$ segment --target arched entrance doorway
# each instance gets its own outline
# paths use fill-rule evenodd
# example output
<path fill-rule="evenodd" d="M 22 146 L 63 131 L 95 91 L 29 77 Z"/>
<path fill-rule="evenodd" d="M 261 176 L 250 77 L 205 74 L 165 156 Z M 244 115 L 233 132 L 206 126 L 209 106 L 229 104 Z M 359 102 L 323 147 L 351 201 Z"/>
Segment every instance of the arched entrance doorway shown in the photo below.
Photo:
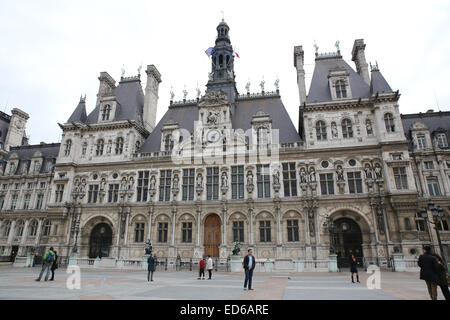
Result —
<path fill-rule="evenodd" d="M 335 228 L 333 234 L 333 246 L 335 251 L 337 255 L 337 262 L 339 268 L 345 268 L 350 267 L 350 257 L 352 254 L 359 260 L 361 267 L 363 264 L 363 255 L 362 244 L 363 242 L 361 229 L 357 223 L 353 220 L 348 218 L 340 218 L 334 221 Z"/>
<path fill-rule="evenodd" d="M 112 231 L 109 225 L 105 223 L 100 223 L 94 227 L 91 233 L 90 240 L 90 244 L 89 257 L 92 258 L 100 257 L 100 258 L 109 256 L 109 252 L 112 241 Z"/>
<path fill-rule="evenodd" d="M 220 217 L 215 214 L 211 214 L 205 219 L 204 230 L 204 238 L 205 256 L 209 255 L 213 257 L 219 257 L 219 247 L 221 243 L 221 224 Z"/>

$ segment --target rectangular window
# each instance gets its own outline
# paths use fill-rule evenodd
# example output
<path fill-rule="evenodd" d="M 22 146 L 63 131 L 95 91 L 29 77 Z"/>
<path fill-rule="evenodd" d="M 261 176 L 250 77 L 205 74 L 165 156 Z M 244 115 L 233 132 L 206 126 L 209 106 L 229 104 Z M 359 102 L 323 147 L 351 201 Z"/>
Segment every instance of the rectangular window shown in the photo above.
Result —
<path fill-rule="evenodd" d="M 33 183 L 28 183 L 27 185 L 27 189 L 33 189 Z"/>
<path fill-rule="evenodd" d="M 434 169 L 434 166 L 433 161 L 426 161 L 424 162 L 425 168 L 426 169 Z"/>
<path fill-rule="evenodd" d="M 423 218 L 419 217 L 419 216 L 416 212 L 416 216 L 415 220 L 416 222 L 416 227 L 417 231 L 425 231 L 425 222 Z"/>
<path fill-rule="evenodd" d="M 299 240 L 299 231 L 298 220 L 287 220 L 287 225 L 288 241 L 291 242 L 298 242 Z"/>
<path fill-rule="evenodd" d="M 158 242 L 162 243 L 166 243 L 167 242 L 168 230 L 168 223 L 158 223 Z"/>
<path fill-rule="evenodd" d="M 20 184 L 19 183 L 15 183 L 15 189 L 18 190 L 20 189 Z"/>
<path fill-rule="evenodd" d="M 149 171 L 138 171 L 137 193 L 137 202 L 146 202 L 147 200 L 148 195 L 149 177 Z"/>
<path fill-rule="evenodd" d="M 192 222 L 183 222 L 182 225 L 182 242 L 185 243 L 191 243 L 192 241 Z"/>
<path fill-rule="evenodd" d="M 43 194 L 38 194 L 37 196 L 36 205 L 36 209 L 38 210 L 42 209 L 43 202 L 44 196 Z"/>
<path fill-rule="evenodd" d="M 420 149 L 423 149 L 427 147 L 425 135 L 421 134 L 419 135 L 417 135 L 417 145 L 418 143 L 417 147 Z"/>
<path fill-rule="evenodd" d="M 395 167 L 397 168 L 393 168 L 394 178 L 396 184 L 396 188 L 399 190 L 404 190 L 408 189 L 408 187 L 406 171 L 405 167 Z"/>
<path fill-rule="evenodd" d="M 0 196 L 0 210 L 3 209 L 4 201 L 5 201 L 5 197 L 4 196 Z"/>
<path fill-rule="evenodd" d="M 232 166 L 231 169 L 231 179 L 232 195 L 232 199 L 243 199 L 244 197 L 244 166 Z"/>
<path fill-rule="evenodd" d="M 233 242 L 239 242 L 243 243 L 244 241 L 244 221 L 233 221 Z"/>
<path fill-rule="evenodd" d="M 99 186 L 100 185 L 97 184 L 93 185 L 89 185 L 88 196 L 88 203 L 97 203 L 98 198 Z"/>
<path fill-rule="evenodd" d="M 108 202 L 110 203 L 114 203 L 118 202 L 119 190 L 119 184 L 111 184 L 109 185 L 108 196 Z"/>
<path fill-rule="evenodd" d="M 427 183 L 430 197 L 431 196 L 440 196 L 441 194 L 440 190 L 439 185 L 438 179 L 435 177 L 428 177 L 427 179 Z"/>
<path fill-rule="evenodd" d="M 259 227 L 260 231 L 260 242 L 271 242 L 271 221 L 260 221 Z"/>
<path fill-rule="evenodd" d="M 320 179 L 321 191 L 322 195 L 333 195 L 334 193 L 334 185 L 333 174 L 331 173 L 327 173 L 329 174 L 320 174 Z"/>
<path fill-rule="evenodd" d="M 446 133 L 439 133 L 438 135 L 437 133 L 438 144 L 440 148 L 446 148 L 448 147 L 448 143 L 447 138 L 445 134 Z"/>
<path fill-rule="evenodd" d="M 210 167 L 212 168 L 207 168 L 207 179 L 206 183 L 207 189 L 207 200 L 216 200 L 218 199 L 219 191 L 219 168 L 217 167 Z"/>
<path fill-rule="evenodd" d="M 194 187 L 195 173 L 195 169 L 183 169 L 183 176 L 182 195 L 182 199 L 183 201 L 192 200 L 194 199 Z"/>
<path fill-rule="evenodd" d="M 25 194 L 24 199 L 24 204 L 23 208 L 24 210 L 28 210 L 29 208 L 31 196 L 30 194 Z"/>
<path fill-rule="evenodd" d="M 443 220 L 438 221 L 437 226 L 439 231 L 449 231 L 449 228 L 447 220 L 443 219 Z"/>
<path fill-rule="evenodd" d="M 136 223 L 135 230 L 135 242 L 144 242 L 144 235 L 145 227 L 145 223 Z"/>
<path fill-rule="evenodd" d="M 64 190 L 64 184 L 57 184 L 56 187 L 56 192 L 55 190 L 56 197 L 55 202 L 58 203 L 62 202 Z"/>
<path fill-rule="evenodd" d="M 18 196 L 19 195 L 16 194 L 12 195 L 11 201 L 11 205 L 10 209 L 13 210 L 15 210 L 17 203 Z"/>
<path fill-rule="evenodd" d="M 171 180 L 172 176 L 172 171 L 170 170 L 161 170 L 160 173 L 160 178 L 159 197 L 159 201 L 170 201 Z"/>
<path fill-rule="evenodd" d="M 392 157 L 393 160 L 402 160 L 402 154 L 393 154 Z"/>
<path fill-rule="evenodd" d="M 46 183 L 44 182 L 40 182 L 40 188 L 43 189 L 46 187 Z"/>
<path fill-rule="evenodd" d="M 348 179 L 349 193 L 353 194 L 358 193 L 363 193 L 362 186 L 361 172 L 348 172 L 347 175 Z"/>
<path fill-rule="evenodd" d="M 269 166 L 268 164 L 266 165 L 257 165 L 257 182 L 258 194 L 258 198 L 269 198 L 270 196 L 270 181 Z"/>
<path fill-rule="evenodd" d="M 296 178 L 295 163 L 283 163 L 283 177 L 284 191 L 284 195 L 287 197 L 293 196 L 297 196 L 297 183 Z"/>

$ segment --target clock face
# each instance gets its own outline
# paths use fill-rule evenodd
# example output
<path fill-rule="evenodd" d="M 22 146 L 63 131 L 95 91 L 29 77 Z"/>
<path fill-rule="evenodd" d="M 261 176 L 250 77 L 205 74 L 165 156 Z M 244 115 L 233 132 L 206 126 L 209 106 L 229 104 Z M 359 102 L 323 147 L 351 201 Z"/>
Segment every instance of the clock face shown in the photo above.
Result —
<path fill-rule="evenodd" d="M 217 142 L 219 140 L 220 136 L 220 132 L 217 130 L 210 130 L 207 134 L 207 138 L 208 142 Z"/>

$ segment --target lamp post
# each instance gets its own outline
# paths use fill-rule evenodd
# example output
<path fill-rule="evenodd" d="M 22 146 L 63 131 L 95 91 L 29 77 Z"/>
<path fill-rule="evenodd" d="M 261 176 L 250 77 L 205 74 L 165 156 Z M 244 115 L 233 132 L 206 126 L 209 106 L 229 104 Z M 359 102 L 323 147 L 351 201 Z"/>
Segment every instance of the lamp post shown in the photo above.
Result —
<path fill-rule="evenodd" d="M 74 255 L 78 253 L 77 243 L 79 231 L 81 210 L 81 201 L 83 198 L 85 194 L 85 180 L 83 179 L 82 181 L 78 180 L 75 181 L 75 187 L 72 191 L 71 195 L 73 199 L 72 205 L 74 225 L 75 237 L 75 241 L 72 250 L 72 255 Z M 78 198 L 80 201 L 80 203 L 78 203 Z M 79 205 L 78 209 L 77 205 Z"/>
<path fill-rule="evenodd" d="M 427 207 L 428 205 L 428 210 L 426 208 L 422 207 L 418 214 L 422 218 L 427 222 L 433 224 L 436 231 L 436 234 L 441 254 L 442 259 L 446 268 L 445 268 L 447 271 L 447 264 L 444 251 L 442 245 L 438 226 L 441 221 L 445 218 L 445 215 L 443 209 L 439 206 L 436 207 L 431 198 L 428 202 Z M 433 217 L 433 221 L 428 220 L 428 211 L 432 211 L 431 212 Z"/>
<path fill-rule="evenodd" d="M 335 254 L 334 245 L 333 246 L 334 239 L 333 234 L 334 236 L 334 223 L 330 216 L 327 216 L 327 225 L 330 237 L 330 254 Z"/>

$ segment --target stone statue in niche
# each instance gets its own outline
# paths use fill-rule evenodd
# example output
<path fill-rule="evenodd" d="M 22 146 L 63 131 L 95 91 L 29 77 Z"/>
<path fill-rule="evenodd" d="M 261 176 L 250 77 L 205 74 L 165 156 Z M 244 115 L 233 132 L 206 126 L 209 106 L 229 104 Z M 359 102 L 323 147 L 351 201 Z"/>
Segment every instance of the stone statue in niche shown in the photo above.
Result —
<path fill-rule="evenodd" d="M 173 180 L 173 186 L 174 190 L 176 188 L 178 188 L 179 180 L 178 174 L 175 174 Z"/>
<path fill-rule="evenodd" d="M 368 163 L 365 165 L 364 172 L 365 170 L 366 179 L 373 179 L 372 170 L 372 169 Z"/>
<path fill-rule="evenodd" d="M 379 163 L 376 163 L 375 168 L 374 167 L 375 174 L 377 179 L 382 179 L 382 169 Z"/>
<path fill-rule="evenodd" d="M 121 184 L 120 189 L 122 190 L 126 190 L 127 182 L 127 181 L 126 177 L 123 177 L 121 181 Z"/>
<path fill-rule="evenodd" d="M 331 125 L 331 130 L 332 136 L 333 138 L 337 138 L 338 136 L 337 126 L 335 122 L 332 122 Z"/>
<path fill-rule="evenodd" d="M 342 167 L 342 166 L 339 165 L 337 168 L 337 172 L 336 170 L 337 176 L 337 180 L 340 181 L 344 181 L 344 171 Z"/>
<path fill-rule="evenodd" d="M 155 190 L 156 188 L 156 179 L 154 175 L 152 175 L 150 181 L 150 190 Z"/>
<path fill-rule="evenodd" d="M 106 183 L 106 179 L 104 178 L 102 178 L 101 181 L 100 186 L 100 190 L 103 190 L 101 191 L 105 190 Z"/>
<path fill-rule="evenodd" d="M 300 170 L 300 182 L 303 183 L 307 183 L 307 176 L 306 171 L 304 167 L 303 166 Z"/>
<path fill-rule="evenodd" d="M 251 170 L 250 169 L 247 173 L 247 190 L 250 194 L 252 192 L 254 187 L 253 180 L 253 174 Z"/>
<path fill-rule="evenodd" d="M 315 170 L 312 166 L 310 169 L 309 176 L 309 182 L 315 183 L 316 181 L 316 177 Z"/>
<path fill-rule="evenodd" d="M 207 124 L 210 124 L 217 125 L 219 119 L 218 112 L 212 112 L 210 111 L 207 117 Z"/>
<path fill-rule="evenodd" d="M 275 169 L 273 175 L 273 181 L 274 185 L 279 185 L 280 183 L 280 173 L 278 169 Z"/>
<path fill-rule="evenodd" d="M 226 172 L 223 172 L 221 177 L 222 187 L 227 187 L 228 185 L 228 178 Z"/>
<path fill-rule="evenodd" d="M 366 122 L 366 127 L 367 135 L 372 135 L 373 133 L 372 125 L 370 119 L 367 119 Z"/>
<path fill-rule="evenodd" d="M 203 184 L 203 178 L 201 173 L 198 173 L 197 176 L 197 186 L 198 188 L 202 188 Z"/>

